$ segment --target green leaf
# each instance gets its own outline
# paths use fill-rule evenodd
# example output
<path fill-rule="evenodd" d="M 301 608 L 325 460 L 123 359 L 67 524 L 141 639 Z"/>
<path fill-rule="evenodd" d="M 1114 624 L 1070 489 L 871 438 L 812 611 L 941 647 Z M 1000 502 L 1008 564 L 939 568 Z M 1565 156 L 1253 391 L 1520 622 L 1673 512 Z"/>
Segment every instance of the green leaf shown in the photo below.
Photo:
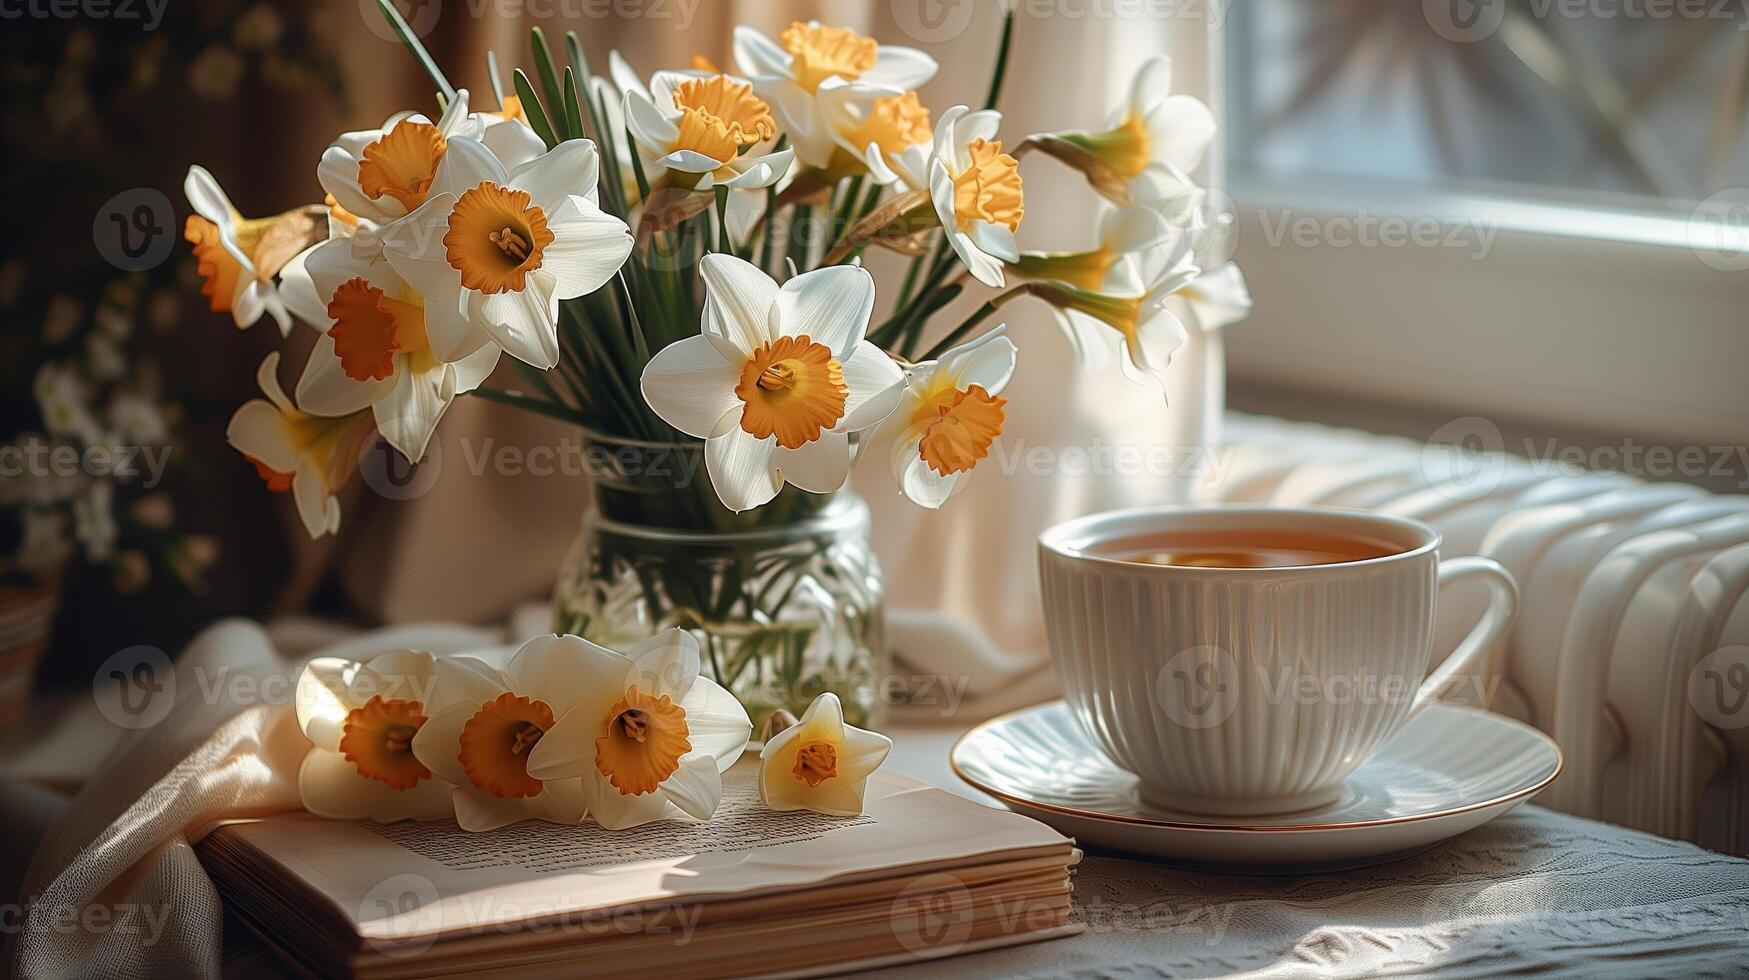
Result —
<path fill-rule="evenodd" d="M 537 26 L 530 30 L 530 42 L 536 69 L 542 88 L 545 105 L 556 107 L 560 107 L 562 94 L 543 30 Z"/>
<path fill-rule="evenodd" d="M 442 102 L 446 105 L 456 97 L 456 90 L 443 73 L 399 11 L 389 0 L 376 0 L 380 10 L 401 41 L 409 50 L 438 89 L 442 97 Z"/>
<path fill-rule="evenodd" d="M 531 127 L 542 139 L 549 151 L 560 142 L 555 136 L 553 128 L 542 104 L 536 96 L 528 77 L 521 69 L 516 69 L 513 73 L 514 84 L 525 114 Z"/>
<path fill-rule="evenodd" d="M 563 92 L 561 100 L 566 122 L 569 138 L 582 138 L 586 135 L 575 77 L 571 68 L 567 65 L 563 74 Z"/>

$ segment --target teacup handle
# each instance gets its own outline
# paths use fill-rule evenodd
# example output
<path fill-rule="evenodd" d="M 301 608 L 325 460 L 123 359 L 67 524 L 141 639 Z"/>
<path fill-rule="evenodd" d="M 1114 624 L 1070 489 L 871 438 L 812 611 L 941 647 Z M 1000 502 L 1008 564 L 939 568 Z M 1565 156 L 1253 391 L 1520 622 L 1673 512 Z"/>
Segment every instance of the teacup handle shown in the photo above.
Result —
<path fill-rule="evenodd" d="M 1474 627 L 1438 668 L 1423 681 L 1414 698 L 1408 716 L 1412 718 L 1440 699 L 1454 679 L 1469 669 L 1510 627 L 1517 614 L 1519 593 L 1516 581 L 1504 567 L 1494 560 L 1481 557 L 1461 557 L 1440 563 L 1436 587 L 1442 590 L 1451 583 L 1468 578 L 1481 578 L 1491 591 L 1488 606 Z"/>

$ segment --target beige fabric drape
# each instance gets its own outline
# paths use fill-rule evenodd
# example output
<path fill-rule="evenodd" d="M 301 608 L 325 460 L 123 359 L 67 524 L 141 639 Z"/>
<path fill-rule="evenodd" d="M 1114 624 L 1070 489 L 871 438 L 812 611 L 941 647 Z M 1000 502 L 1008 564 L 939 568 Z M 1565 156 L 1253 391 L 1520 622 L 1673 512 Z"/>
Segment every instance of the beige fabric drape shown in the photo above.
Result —
<path fill-rule="evenodd" d="M 998 690 L 1002 697 L 980 701 L 984 711 L 1047 697 L 1051 689 L 1036 596 L 1032 549 L 1038 531 L 1059 519 L 1097 509 L 1172 499 L 1181 491 L 1161 468 L 1181 461 L 1169 448 L 1208 439 L 1199 428 L 1220 404 L 1218 370 L 1204 383 L 1207 348 L 1220 338 L 1197 338 L 1179 356 L 1172 415 L 1157 396 L 1126 381 L 1115 363 L 1098 375 L 1081 372 L 1049 312 L 1025 300 L 1002 311 L 1022 355 L 1009 398 L 1005 435 L 963 492 L 938 512 L 923 511 L 899 496 L 884 459 L 865 459 L 852 484 L 873 505 L 876 546 L 887 572 L 893 641 L 912 669 L 964 678 L 973 694 Z M 362 487 L 351 494 L 335 556 L 347 594 L 366 615 L 390 622 L 433 617 L 485 622 L 546 591 L 577 527 L 587 491 L 580 476 L 515 474 L 480 466 L 483 453 L 576 441 L 559 425 L 464 397 L 446 418 L 438 436 L 441 477 L 417 500 L 383 500 Z M 694 52 L 730 65 L 729 38 L 734 23 L 747 23 L 774 35 L 793 19 L 814 17 L 868 31 L 886 42 L 921 46 L 942 65 L 922 97 L 936 113 L 957 102 L 980 104 L 987 87 L 1000 23 L 997 2 L 978 0 L 963 34 L 933 44 L 908 36 L 895 4 L 747 2 L 699 3 L 684 31 L 677 19 L 537 21 L 551 38 L 577 28 L 598 71 L 614 46 L 642 73 L 685 64 Z M 1186 35 L 1184 23 L 1071 16 L 1022 4 L 1006 91 L 1003 136 L 1011 143 L 1039 129 L 1096 128 L 1143 58 Z M 1023 248 L 1091 247 L 1097 200 L 1076 175 L 1042 158 L 1025 161 L 1026 215 L 1019 234 Z M 468 23 L 458 36 L 442 21 L 429 39 L 457 82 L 484 93 L 483 51 L 495 44 L 504 70 L 526 59 L 525 25 L 496 20 Z M 1203 92 L 1203 52 L 1192 34 L 1176 64 L 1175 90 Z M 881 294 L 896 287 L 901 263 L 884 253 L 869 259 Z M 372 35 L 362 37 L 374 73 L 401 57 Z M 936 323 L 943 331 L 987 296 L 976 288 Z M 398 87 L 420 94 L 419 78 Z"/>

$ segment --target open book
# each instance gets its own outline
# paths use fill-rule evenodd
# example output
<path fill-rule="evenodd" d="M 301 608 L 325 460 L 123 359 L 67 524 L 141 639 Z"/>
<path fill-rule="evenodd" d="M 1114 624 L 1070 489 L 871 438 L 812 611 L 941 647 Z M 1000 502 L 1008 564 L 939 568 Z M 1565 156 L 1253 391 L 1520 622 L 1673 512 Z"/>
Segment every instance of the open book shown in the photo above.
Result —
<path fill-rule="evenodd" d="M 977 804 L 901 776 L 878 772 L 869 783 L 865 816 L 850 818 L 765 810 L 757 801 L 754 765 L 745 760 L 725 775 L 725 797 L 709 823 L 681 817 L 625 832 L 528 822 L 484 834 L 466 833 L 450 822 L 401 823 L 339 822 L 292 814 L 224 825 L 197 846 L 230 911 L 293 964 L 315 975 L 394 978 L 453 973 L 486 976 L 658 975 L 667 978 L 824 974 L 1070 935 L 1082 927 L 1069 921 L 1070 871 L 1077 855 L 1070 840 L 1029 818 Z"/>

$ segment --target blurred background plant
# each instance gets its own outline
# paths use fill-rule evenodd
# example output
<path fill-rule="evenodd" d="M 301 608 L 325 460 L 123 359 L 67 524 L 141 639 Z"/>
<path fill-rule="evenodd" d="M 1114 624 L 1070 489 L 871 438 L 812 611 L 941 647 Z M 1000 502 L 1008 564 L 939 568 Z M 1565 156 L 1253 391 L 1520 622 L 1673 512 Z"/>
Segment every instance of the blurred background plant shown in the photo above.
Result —
<path fill-rule="evenodd" d="M 174 650 L 214 615 L 255 610 L 271 599 L 259 577 L 218 570 L 220 539 L 252 558 L 283 559 L 276 535 L 254 514 L 211 506 L 227 494 L 228 475 L 208 471 L 202 460 L 222 457 L 224 410 L 247 385 L 187 341 L 184 323 L 207 315 L 186 297 L 198 294 L 192 256 L 175 244 L 182 224 L 158 189 L 176 187 L 176 163 L 196 146 L 232 144 L 231 119 L 251 110 L 281 113 L 285 105 L 332 106 L 341 98 L 341 69 L 322 41 L 330 27 L 306 3 L 218 2 L 132 5 L 132 19 L 109 7 L 107 16 L 11 16 L 0 36 L 0 129 L 6 150 L 8 232 L 0 249 L 0 600 L 0 674 L 34 657 L 31 622 L 52 615 L 56 654 L 44 663 L 45 682 L 87 685 L 93 665 L 118 648 L 144 643 Z M 120 208 L 135 237 L 122 256 L 104 242 L 104 212 Z M 247 157 L 272 153 L 270 141 L 245 148 Z"/>

